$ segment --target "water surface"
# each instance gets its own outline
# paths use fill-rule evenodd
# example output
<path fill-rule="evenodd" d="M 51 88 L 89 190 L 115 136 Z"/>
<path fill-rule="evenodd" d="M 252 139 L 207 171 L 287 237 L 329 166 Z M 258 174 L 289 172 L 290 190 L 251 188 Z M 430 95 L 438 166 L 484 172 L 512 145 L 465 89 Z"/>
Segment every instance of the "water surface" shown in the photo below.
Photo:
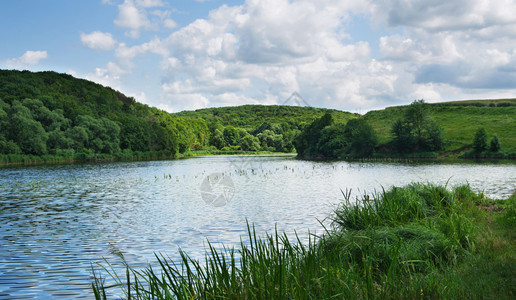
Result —
<path fill-rule="evenodd" d="M 0 290 L 0 299 L 91 298 L 91 265 L 105 258 L 116 265 L 121 263 L 121 255 L 132 266 L 140 268 L 149 263 L 155 263 L 154 253 L 159 252 L 176 259 L 179 247 L 194 257 L 201 259 L 206 240 L 236 247 L 241 239 L 246 237 L 246 221 L 255 225 L 258 232 L 271 232 L 276 228 L 291 234 L 295 231 L 304 239 L 308 233 L 323 233 L 319 221 L 323 221 L 342 198 L 341 190 L 352 189 L 354 196 L 393 186 L 402 186 L 414 181 L 453 185 L 468 183 L 475 189 L 495 198 L 505 198 L 514 191 L 516 184 L 516 164 L 436 164 L 361 163 L 300 161 L 291 156 L 208 156 L 171 161 L 103 163 L 0 168 Z"/>

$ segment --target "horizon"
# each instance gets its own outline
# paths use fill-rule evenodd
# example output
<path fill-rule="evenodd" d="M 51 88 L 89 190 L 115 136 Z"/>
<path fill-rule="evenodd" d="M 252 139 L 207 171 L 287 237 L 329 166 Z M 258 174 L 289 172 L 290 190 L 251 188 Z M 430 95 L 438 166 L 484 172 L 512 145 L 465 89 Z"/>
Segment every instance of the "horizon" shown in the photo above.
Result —
<path fill-rule="evenodd" d="M 515 101 L 516 97 L 512 98 L 501 98 L 479 99 L 467 99 L 447 100 L 443 99 L 443 101 L 435 102 L 429 102 L 425 99 L 413 99 L 406 103 L 402 103 L 368 110 L 364 112 L 356 112 L 335 108 L 315 106 L 310 105 L 298 92 L 293 92 L 283 103 L 271 104 L 262 104 L 258 103 L 240 104 L 221 106 L 211 106 L 199 108 L 185 109 L 180 111 L 172 112 L 165 111 L 172 114 L 178 114 L 182 112 L 196 111 L 198 110 L 219 108 L 244 106 L 248 105 L 263 106 L 278 106 L 301 107 L 309 107 L 321 109 L 335 110 L 355 114 L 364 115 L 371 111 L 375 111 L 384 110 L 390 108 L 401 107 L 410 105 L 415 100 L 423 100 L 429 104 L 439 104 L 459 102 L 492 101 Z M 51 70 L 32 71 L 28 70 L 4 69 L 0 69 L 0 71 L 15 71 L 24 72 L 26 71 L 34 73 L 54 72 L 58 74 L 68 75 L 78 80 L 85 80 L 100 85 L 105 88 L 110 88 L 128 97 L 133 97 L 128 95 L 127 95 L 121 91 L 114 88 L 88 79 L 76 77 L 76 76 L 66 73 L 61 73 Z M 285 104 L 296 94 L 301 97 L 306 105 L 297 105 Z M 160 109 L 159 107 L 150 105 L 139 101 L 135 98 L 136 102 Z"/>

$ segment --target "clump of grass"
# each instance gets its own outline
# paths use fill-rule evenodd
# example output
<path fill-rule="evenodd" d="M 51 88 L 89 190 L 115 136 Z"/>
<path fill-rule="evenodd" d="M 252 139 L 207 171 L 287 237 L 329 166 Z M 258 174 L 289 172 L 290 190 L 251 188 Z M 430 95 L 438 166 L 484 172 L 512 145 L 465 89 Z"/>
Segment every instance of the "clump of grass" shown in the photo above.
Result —
<path fill-rule="evenodd" d="M 115 289 L 122 292 L 127 299 L 308 299 L 348 298 L 352 299 L 411 298 L 464 298 L 473 295 L 463 288 L 460 266 L 471 263 L 471 258 L 479 251 L 475 247 L 475 238 L 479 232 L 474 223 L 478 202 L 486 198 L 480 193 L 475 193 L 467 186 L 460 186 L 450 190 L 445 187 L 428 184 L 412 184 L 403 188 L 394 188 L 370 197 L 365 196 L 351 205 L 348 192 L 346 201 L 335 210 L 332 229 L 318 237 L 311 235 L 307 244 L 301 242 L 297 235 L 293 238 L 276 232 L 260 238 L 253 227 L 248 225 L 248 236 L 241 243 L 238 249 L 216 248 L 209 243 L 203 262 L 193 259 L 184 252 L 180 252 L 180 262 L 157 254 L 158 269 L 150 267 L 140 271 L 126 265 L 125 275 L 118 275 L 108 263 L 101 271 L 116 281 L 114 285 L 107 286 L 100 273 L 94 271 L 94 281 L 92 285 L 96 299 L 107 299 L 106 294 Z"/>
<path fill-rule="evenodd" d="M 512 226 L 512 227 L 516 226 L 516 192 L 514 192 L 510 198 L 506 200 L 505 206 L 505 210 L 501 218 L 501 221 L 507 226 Z"/>

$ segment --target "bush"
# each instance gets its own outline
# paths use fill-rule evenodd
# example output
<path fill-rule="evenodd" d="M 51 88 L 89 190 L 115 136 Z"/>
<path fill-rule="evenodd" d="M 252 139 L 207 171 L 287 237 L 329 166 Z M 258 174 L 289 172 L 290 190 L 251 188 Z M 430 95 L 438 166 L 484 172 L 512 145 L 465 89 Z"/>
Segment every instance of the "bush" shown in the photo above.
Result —
<path fill-rule="evenodd" d="M 495 134 L 491 140 L 490 145 L 489 151 L 490 150 L 492 152 L 498 152 L 500 149 L 500 143 L 498 138 Z"/>

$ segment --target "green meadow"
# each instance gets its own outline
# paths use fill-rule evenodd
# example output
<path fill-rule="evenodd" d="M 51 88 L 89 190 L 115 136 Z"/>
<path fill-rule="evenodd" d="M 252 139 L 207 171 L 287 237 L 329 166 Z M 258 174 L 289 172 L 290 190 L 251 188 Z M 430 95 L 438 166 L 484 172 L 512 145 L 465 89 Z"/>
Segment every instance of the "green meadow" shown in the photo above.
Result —
<path fill-rule="evenodd" d="M 445 151 L 450 156 L 467 151 L 472 144 L 476 132 L 480 127 L 484 127 L 488 136 L 488 141 L 496 134 L 501 142 L 501 151 L 512 153 L 516 152 L 516 99 L 500 99 L 498 100 L 477 100 L 449 102 L 430 104 L 430 110 L 429 117 L 435 121 L 442 127 L 445 141 Z M 364 117 L 372 126 L 378 135 L 380 144 L 388 143 L 393 137 L 391 131 L 392 126 L 397 119 L 401 118 L 404 114 L 407 106 L 400 106 L 396 107 L 392 107 L 381 110 L 368 112 Z"/>

